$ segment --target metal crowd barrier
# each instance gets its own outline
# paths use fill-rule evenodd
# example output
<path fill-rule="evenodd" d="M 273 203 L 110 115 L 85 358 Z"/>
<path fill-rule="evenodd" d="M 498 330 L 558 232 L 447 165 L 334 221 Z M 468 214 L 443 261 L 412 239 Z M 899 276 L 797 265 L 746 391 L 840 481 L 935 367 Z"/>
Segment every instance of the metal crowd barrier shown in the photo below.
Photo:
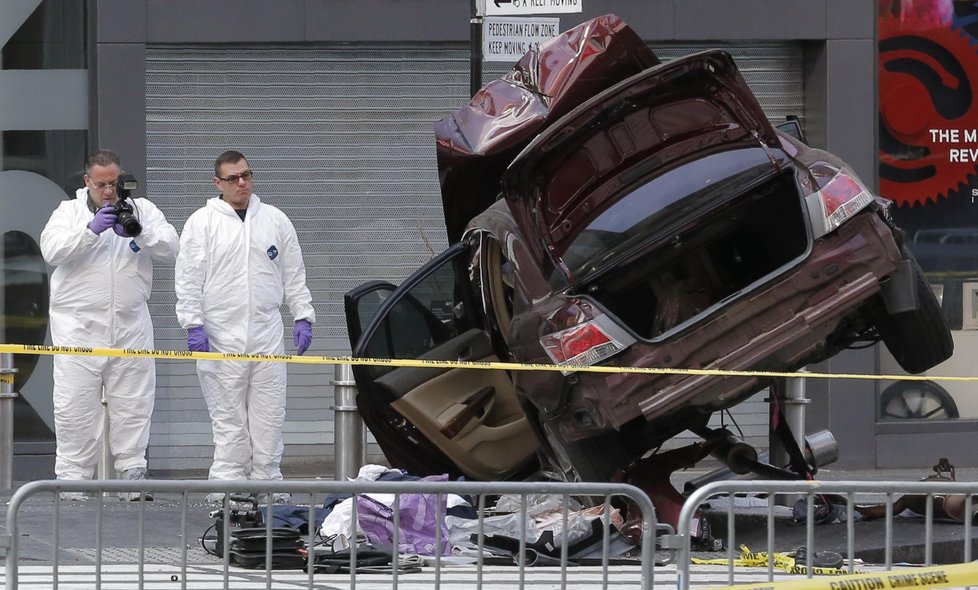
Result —
<path fill-rule="evenodd" d="M 539 585 L 542 580 L 562 588 L 604 588 L 620 585 L 647 590 L 652 589 L 657 525 L 651 501 L 645 493 L 630 485 L 562 482 L 304 481 L 103 480 L 81 481 L 31 481 L 15 491 L 6 507 L 6 529 L 0 540 L 5 549 L 5 588 L 224 588 L 397 588 L 399 584 L 415 587 L 520 588 Z M 400 546 L 401 517 L 399 498 L 406 494 L 426 494 L 437 499 L 436 522 L 445 517 L 441 500 L 451 494 L 474 499 L 477 547 L 474 555 L 440 555 L 422 558 L 399 555 L 385 571 L 361 571 L 355 542 L 349 551 L 349 573 L 322 573 L 310 559 L 302 570 L 275 569 L 278 553 L 267 543 L 261 569 L 245 569 L 232 564 L 230 542 L 216 555 L 202 550 L 207 526 L 215 522 L 223 539 L 230 539 L 239 505 L 231 502 L 245 495 L 290 493 L 295 506 L 309 506 L 308 522 L 317 522 L 316 513 L 328 494 L 348 494 L 357 497 L 393 494 L 393 547 Z M 559 496 L 558 529 L 548 555 L 531 550 L 525 526 L 519 528 L 519 543 L 505 565 L 483 556 L 490 534 L 483 529 L 496 499 L 502 495 L 517 499 L 519 522 L 526 523 L 529 506 L 542 497 Z M 600 508 L 590 526 L 601 527 L 599 553 L 586 564 L 570 560 L 566 534 L 572 498 Z M 641 541 L 625 564 L 611 550 L 612 543 L 622 541 L 611 522 L 612 503 L 630 503 L 629 520 L 641 531 Z M 127 502 L 116 499 L 120 492 L 150 492 L 156 499 Z M 82 502 L 58 500 L 60 492 L 90 492 L 91 500 Z M 205 493 L 224 492 L 224 505 L 217 509 L 204 502 Z M 315 526 L 301 536 L 307 547 L 322 546 Z M 274 537 L 272 519 L 264 519 L 265 535 Z M 355 520 L 346 539 L 356 539 Z M 444 542 L 439 526 L 434 547 Z M 592 547 L 598 547 L 596 532 L 592 534 Z M 635 506 L 642 517 L 635 522 Z"/>
<path fill-rule="evenodd" d="M 973 501 L 978 492 L 978 483 L 943 480 L 919 481 L 752 481 L 717 481 L 698 489 L 687 498 L 681 511 L 675 536 L 660 541 L 677 549 L 678 590 L 687 590 L 698 581 L 691 579 L 691 565 L 695 562 L 726 563 L 726 585 L 747 588 L 820 588 L 840 590 L 884 590 L 913 587 L 965 587 L 978 585 L 978 562 L 973 562 L 972 537 L 976 507 Z M 907 570 L 907 563 L 893 563 L 895 518 L 909 505 L 908 499 L 913 502 L 914 522 L 923 528 L 923 562 Z M 691 533 L 709 511 L 715 521 L 725 522 L 725 556 L 697 562 L 698 553 L 693 550 Z M 797 527 L 805 526 L 804 558 L 792 559 L 793 567 L 785 571 L 784 562 L 778 563 L 786 547 L 776 545 L 776 522 L 787 519 Z M 878 558 L 864 568 L 856 550 L 860 533 L 872 521 L 877 522 L 872 534 L 877 535 L 882 521 L 883 548 L 882 559 Z M 844 533 L 846 546 L 840 568 L 819 568 L 814 559 L 820 549 L 816 539 L 821 535 L 823 548 L 828 538 L 838 539 Z M 943 527 L 954 527 L 955 548 L 944 546 L 943 551 L 960 559 L 961 564 L 934 566 L 935 519 Z M 738 530 L 736 516 L 759 509 L 764 511 L 766 539 L 760 546 L 757 517 Z M 944 510 L 945 503 L 952 495 L 960 505 L 963 517 L 960 522 L 948 518 Z M 748 528 L 752 530 L 755 544 L 745 558 L 741 545 Z M 785 498 L 805 512 L 801 519 L 797 509 L 785 515 L 786 508 L 777 505 Z M 833 525 L 816 517 L 816 510 L 822 515 L 835 514 Z M 836 506 L 835 512 L 823 512 L 827 506 Z M 786 573 L 797 581 L 784 583 Z M 750 508 L 752 498 L 761 501 Z M 740 586 L 747 581 L 754 586 Z"/>

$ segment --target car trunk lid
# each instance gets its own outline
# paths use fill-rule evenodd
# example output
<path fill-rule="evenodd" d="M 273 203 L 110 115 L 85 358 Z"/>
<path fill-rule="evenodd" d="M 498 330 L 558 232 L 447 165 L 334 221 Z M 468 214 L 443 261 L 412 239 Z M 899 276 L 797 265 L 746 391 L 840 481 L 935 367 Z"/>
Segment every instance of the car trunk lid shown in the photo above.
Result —
<path fill-rule="evenodd" d="M 572 285 L 577 279 L 561 258 L 570 243 L 591 221 L 629 192 L 630 188 L 694 160 L 728 150 L 761 147 L 769 152 L 773 174 L 785 156 L 773 153 L 780 141 L 729 54 L 718 49 L 695 54 L 639 73 L 590 98 L 537 136 L 512 163 L 503 178 L 503 193 L 525 235 L 535 237 L 531 244 L 543 268 L 558 269 Z"/>

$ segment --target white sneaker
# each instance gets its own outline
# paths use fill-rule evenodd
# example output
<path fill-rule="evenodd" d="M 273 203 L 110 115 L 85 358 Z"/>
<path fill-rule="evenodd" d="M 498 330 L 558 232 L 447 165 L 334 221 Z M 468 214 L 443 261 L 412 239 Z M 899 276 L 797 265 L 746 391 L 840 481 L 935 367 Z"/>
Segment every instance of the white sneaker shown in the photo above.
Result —
<path fill-rule="evenodd" d="M 87 501 L 91 498 L 83 492 L 67 491 L 65 492 L 59 492 L 59 499 L 62 501 L 77 501 L 82 502 Z"/>
<path fill-rule="evenodd" d="M 120 480 L 129 481 L 137 481 L 146 480 L 147 470 L 143 466 L 124 470 L 120 476 Z M 119 493 L 120 500 L 127 501 L 138 501 L 141 499 L 148 501 L 153 501 L 153 496 L 151 492 L 143 492 L 136 491 L 132 492 L 123 492 Z"/>

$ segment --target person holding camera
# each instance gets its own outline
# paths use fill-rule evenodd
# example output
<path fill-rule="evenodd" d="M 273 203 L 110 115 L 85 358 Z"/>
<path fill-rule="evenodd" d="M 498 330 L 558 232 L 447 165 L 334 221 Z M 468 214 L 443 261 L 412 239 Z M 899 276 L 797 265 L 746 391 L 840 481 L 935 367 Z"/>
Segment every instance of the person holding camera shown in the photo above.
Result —
<path fill-rule="evenodd" d="M 179 245 L 178 233 L 154 204 L 144 197 L 130 202 L 128 191 L 135 187 L 135 179 L 123 173 L 118 155 L 102 148 L 91 155 L 85 166 L 84 187 L 77 190 L 74 198 L 60 203 L 41 232 L 40 247 L 44 261 L 57 268 L 52 271 L 49 310 L 52 341 L 55 346 L 145 349 L 154 349 L 153 325 L 147 303 L 151 292 L 154 261 L 175 261 Z M 149 358 L 55 355 L 53 400 L 56 441 L 55 474 L 59 480 L 90 480 L 101 455 L 103 432 L 102 395 L 107 403 L 109 447 L 121 479 L 134 480 L 146 479 L 146 455 L 156 387 L 155 359 Z M 79 492 L 61 492 L 63 500 L 83 500 L 88 497 Z M 139 492 L 119 494 L 122 499 L 139 500 Z"/>
<path fill-rule="evenodd" d="M 213 181 L 220 193 L 191 215 L 184 226 L 175 270 L 176 312 L 180 325 L 188 331 L 188 347 L 190 351 L 282 355 L 284 351 L 281 305 L 287 303 L 294 318 L 293 341 L 298 354 L 303 354 L 311 344 L 315 316 L 298 238 L 290 219 L 279 209 L 253 195 L 253 172 L 246 157 L 238 151 L 226 151 L 215 160 Z M 282 480 L 280 465 L 284 449 L 282 427 L 286 417 L 286 363 L 199 360 L 196 365 L 201 388 L 211 417 L 215 450 L 208 478 L 216 480 Z M 223 493 L 214 493 L 207 496 L 208 503 L 223 502 Z M 271 500 L 281 503 L 290 502 L 288 494 L 276 494 Z"/>

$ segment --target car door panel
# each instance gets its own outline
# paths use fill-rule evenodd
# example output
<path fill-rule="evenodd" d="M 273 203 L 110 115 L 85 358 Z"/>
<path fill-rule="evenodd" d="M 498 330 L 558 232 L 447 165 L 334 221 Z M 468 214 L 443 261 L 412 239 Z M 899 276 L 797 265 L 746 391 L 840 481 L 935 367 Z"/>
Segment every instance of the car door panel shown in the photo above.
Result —
<path fill-rule="evenodd" d="M 445 464 L 472 479 L 503 479 L 533 464 L 538 442 L 518 400 L 509 373 L 499 370 L 381 365 L 355 365 L 354 372 L 359 390 L 358 407 L 365 421 L 393 466 L 406 468 L 413 474 L 437 473 Z M 354 357 L 402 360 L 497 361 L 486 329 L 480 299 L 469 282 L 471 253 L 467 245 L 457 244 L 425 265 L 392 292 L 389 284 L 374 282 L 349 292 L 346 298 L 346 318 L 356 324 L 349 332 L 359 336 L 352 344 Z M 377 308 L 374 313 L 361 309 L 361 305 Z"/>
<path fill-rule="evenodd" d="M 394 370 L 380 377 L 375 380 L 376 386 L 384 391 L 391 400 L 399 399 L 408 392 L 417 388 L 426 382 L 437 377 L 450 369 L 439 367 L 399 367 Z M 492 353 L 488 340 L 483 332 L 477 329 L 472 329 L 456 337 L 437 346 L 426 353 L 417 357 L 422 360 L 460 360 L 464 354 L 470 354 L 474 351 L 478 351 L 479 355 L 478 360 Z"/>
<path fill-rule="evenodd" d="M 391 404 L 393 408 L 407 419 L 452 460 L 470 478 L 482 480 L 502 479 L 535 457 L 538 442 L 522 410 L 508 375 L 504 371 L 473 369 L 451 369 L 407 392 Z M 478 360 L 491 362 L 499 360 L 494 356 L 488 356 Z"/>

